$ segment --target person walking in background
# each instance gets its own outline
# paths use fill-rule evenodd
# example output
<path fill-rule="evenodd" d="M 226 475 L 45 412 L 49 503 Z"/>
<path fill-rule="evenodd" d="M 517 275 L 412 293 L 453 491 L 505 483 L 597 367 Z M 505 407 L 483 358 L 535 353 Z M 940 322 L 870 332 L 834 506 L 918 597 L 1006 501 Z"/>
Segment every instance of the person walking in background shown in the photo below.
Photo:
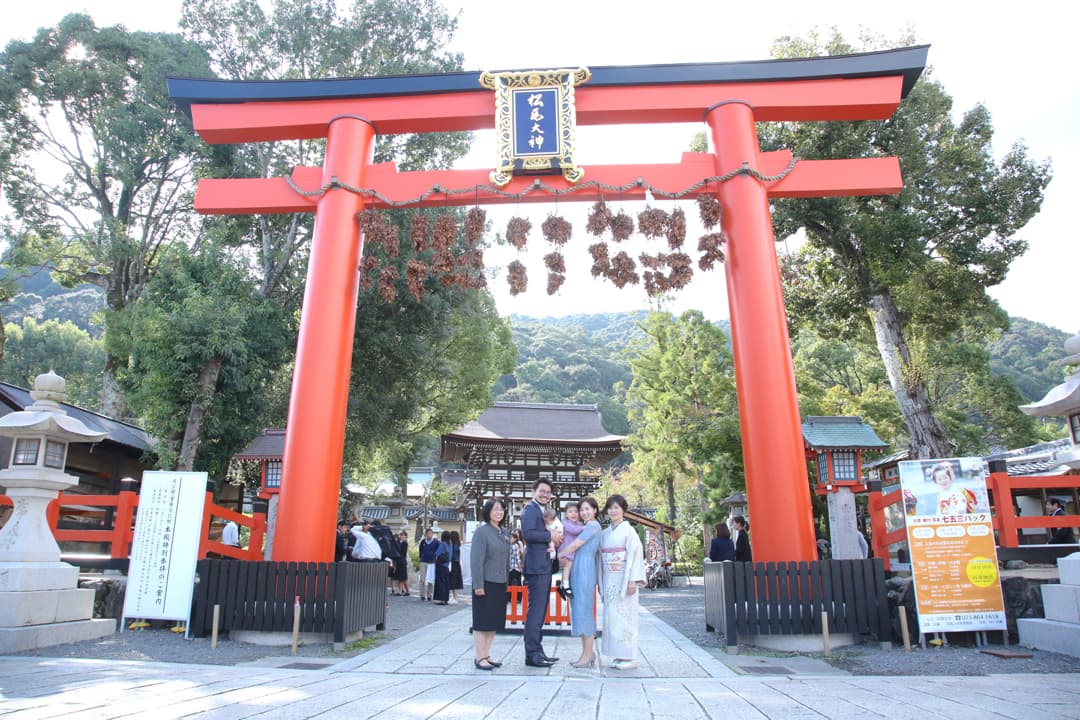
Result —
<path fill-rule="evenodd" d="M 521 534 L 526 544 L 526 551 L 523 571 L 527 587 L 528 606 L 524 631 L 525 662 L 527 666 L 547 668 L 559 661 L 557 657 L 550 657 L 545 654 L 542 644 L 542 629 L 548 606 L 551 586 L 552 564 L 548 551 L 553 543 L 560 543 L 562 538 L 551 534 L 544 522 L 544 509 L 551 497 L 552 486 L 549 480 L 541 478 L 534 483 L 532 499 L 521 512 Z"/>
<path fill-rule="evenodd" d="M 510 533 L 510 548 L 509 561 L 508 584 L 512 586 L 518 586 L 522 585 L 522 574 L 524 554 L 524 547 L 518 531 L 515 530 Z"/>
<path fill-rule="evenodd" d="M 393 578 L 397 584 L 397 591 L 399 595 L 404 596 L 410 595 L 410 591 L 408 579 L 408 569 L 410 562 L 408 552 L 407 531 L 401 531 L 396 541 L 399 555 L 399 559 L 395 564 L 393 570 Z"/>
<path fill-rule="evenodd" d="M 352 536 L 349 531 L 350 523 L 344 519 L 340 519 L 337 523 L 337 529 L 335 537 L 335 562 L 339 562 L 347 560 L 351 552 L 352 546 Z"/>
<path fill-rule="evenodd" d="M 450 564 L 452 555 L 451 536 L 450 531 L 442 531 L 435 558 L 434 566 L 435 570 L 433 600 L 441 605 L 448 605 L 450 597 Z"/>
<path fill-rule="evenodd" d="M 510 544 L 500 529 L 505 517 L 505 505 L 501 499 L 487 500 L 481 510 L 482 523 L 473 534 L 470 556 L 473 601 L 472 606 L 472 630 L 474 646 L 474 665 L 477 669 L 489 671 L 501 666 L 501 662 L 493 660 L 490 655 L 495 633 L 505 630 L 508 570 L 510 553 Z"/>
<path fill-rule="evenodd" d="M 608 497 L 604 509 L 611 523 L 603 533 L 600 544 L 603 604 L 604 604 L 602 646 L 604 655 L 612 659 L 610 665 L 612 669 L 625 670 L 637 668 L 638 642 L 639 589 L 646 583 L 642 544 L 637 534 L 625 517 L 628 505 L 624 497 L 618 494 Z"/>
<path fill-rule="evenodd" d="M 440 540 L 434 537 L 433 529 L 429 528 L 425 532 L 425 537 L 419 542 L 419 582 L 421 586 L 421 600 L 427 601 L 432 599 L 433 579 L 429 579 L 430 569 L 434 564 Z"/>
<path fill-rule="evenodd" d="M 730 531 L 725 523 L 717 523 L 715 526 L 715 536 L 710 543 L 709 560 L 713 562 L 734 561 L 736 558 L 736 551 L 734 542 L 731 539 Z"/>
<path fill-rule="evenodd" d="M 449 585 L 451 592 L 450 604 L 457 604 L 459 601 L 458 590 L 462 590 L 464 586 L 461 562 L 461 538 L 458 531 L 450 531 L 451 559 Z"/>
<path fill-rule="evenodd" d="M 734 516 L 731 521 L 736 534 L 735 541 L 735 560 L 739 562 L 752 562 L 752 551 L 749 536 L 749 524 L 745 517 L 741 516 Z"/>
<path fill-rule="evenodd" d="M 560 557 L 573 555 L 575 559 L 572 564 L 569 579 L 571 586 L 577 589 L 570 600 L 571 634 L 581 638 L 582 650 L 578 659 L 570 663 L 574 668 L 592 667 L 596 659 L 594 647 L 596 631 L 595 614 L 595 592 L 598 582 L 598 570 L 597 559 L 603 530 L 596 518 L 600 510 L 596 499 L 586 496 L 578 504 L 581 525 L 582 529 L 573 542 L 561 546 Z"/>
<path fill-rule="evenodd" d="M 232 547 L 240 548 L 239 531 L 237 523 L 228 519 L 222 531 L 221 540 L 222 544 Z"/>
<path fill-rule="evenodd" d="M 1051 528 L 1050 544 L 1075 544 L 1077 541 L 1072 527 L 1064 527 L 1062 528 Z M 1048 515 L 1052 517 L 1065 514 L 1064 507 L 1060 500 L 1053 498 L 1048 498 L 1045 503 L 1045 508 Z"/>

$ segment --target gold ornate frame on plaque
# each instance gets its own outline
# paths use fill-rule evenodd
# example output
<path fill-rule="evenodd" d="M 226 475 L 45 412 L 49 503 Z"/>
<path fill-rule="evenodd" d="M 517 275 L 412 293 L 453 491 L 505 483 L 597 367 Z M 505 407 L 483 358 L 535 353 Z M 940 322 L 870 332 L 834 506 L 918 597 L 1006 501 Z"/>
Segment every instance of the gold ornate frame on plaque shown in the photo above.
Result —
<path fill-rule="evenodd" d="M 587 68 L 493 73 L 481 72 L 480 85 L 496 92 L 496 111 L 497 165 L 490 175 L 491 182 L 498 187 L 506 185 L 514 175 L 562 173 L 567 182 L 576 183 L 584 177 L 584 170 L 574 163 L 576 116 L 574 88 L 588 81 L 591 75 Z M 556 111 L 552 117 L 538 114 L 537 104 L 543 105 L 544 97 L 554 100 Z M 524 107 L 530 107 L 532 118 L 519 117 L 515 110 L 518 93 L 524 96 Z M 549 131 L 557 139 L 548 149 L 546 145 Z M 529 123 L 529 139 L 523 138 L 524 123 Z"/>

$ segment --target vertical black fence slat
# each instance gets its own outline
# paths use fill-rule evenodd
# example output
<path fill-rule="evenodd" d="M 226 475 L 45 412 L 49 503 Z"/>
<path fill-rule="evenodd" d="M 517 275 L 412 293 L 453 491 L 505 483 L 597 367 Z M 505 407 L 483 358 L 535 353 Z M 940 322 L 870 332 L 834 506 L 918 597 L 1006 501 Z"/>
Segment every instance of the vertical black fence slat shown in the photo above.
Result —
<path fill-rule="evenodd" d="M 273 604 L 269 627 L 265 630 L 277 632 L 283 631 L 285 627 L 285 612 L 287 600 L 288 568 L 288 562 L 277 562 L 274 569 Z"/>
<path fill-rule="evenodd" d="M 812 604 L 813 590 L 810 579 L 810 564 L 806 561 L 799 561 L 799 574 L 800 611 L 801 621 L 799 633 L 807 634 L 813 633 L 813 608 Z"/>
<path fill-rule="evenodd" d="M 812 630 L 809 632 L 818 633 L 822 633 L 821 612 L 824 604 L 823 601 L 821 561 L 809 562 L 809 610 Z"/>
<path fill-rule="evenodd" d="M 821 570 L 821 612 L 825 613 L 831 627 L 832 619 L 834 613 L 833 606 L 832 561 L 825 560 L 819 563 Z M 819 632 L 825 629 L 820 627 Z"/>
<path fill-rule="evenodd" d="M 745 597 L 740 598 L 737 588 L 739 577 L 738 569 L 735 563 L 728 562 L 723 564 L 721 569 L 722 591 L 722 602 L 721 611 L 723 618 L 725 642 L 730 647 L 738 644 L 738 610 L 745 607 Z"/>
<path fill-rule="evenodd" d="M 774 562 L 770 562 L 765 565 L 766 571 L 766 584 L 768 600 L 768 623 L 764 632 L 768 634 L 780 634 L 780 609 L 777 570 L 777 564 Z"/>
<path fill-rule="evenodd" d="M 879 642 L 892 642 L 892 628 L 889 615 L 889 606 L 883 559 L 874 557 L 873 561 L 874 587 L 876 588 L 875 603 L 877 610 L 877 629 L 876 634 Z"/>
<path fill-rule="evenodd" d="M 255 596 L 253 604 L 253 628 L 260 628 L 265 627 L 269 604 L 270 569 L 273 565 L 269 562 L 256 562 L 255 585 Z"/>
<path fill-rule="evenodd" d="M 846 600 L 845 606 L 846 610 L 847 627 L 846 632 L 853 633 L 859 633 L 858 615 L 859 605 L 859 595 L 856 588 L 857 588 L 855 573 L 854 560 L 842 560 L 844 568 L 843 574 L 844 580 L 844 593 Z"/>
<path fill-rule="evenodd" d="M 189 628 L 192 635 L 196 637 L 204 637 L 206 633 L 206 612 L 208 583 L 207 578 L 208 568 L 206 559 L 197 561 L 196 566 L 196 574 L 199 581 L 195 588 L 191 619 Z"/>
<path fill-rule="evenodd" d="M 855 633 L 864 634 L 870 631 L 870 611 L 871 607 L 870 600 L 872 589 L 872 574 L 869 578 L 866 571 L 870 569 L 870 565 L 861 561 L 851 560 L 857 601 L 856 610 L 857 620 Z"/>
<path fill-rule="evenodd" d="M 767 581 L 764 562 L 749 564 L 748 572 L 754 589 L 754 595 L 749 598 L 749 607 L 754 608 L 756 614 L 755 621 L 756 625 L 751 629 L 752 634 L 768 634 L 768 600 Z"/>
<path fill-rule="evenodd" d="M 785 635 L 792 634 L 790 578 L 790 565 L 786 562 L 779 562 L 777 566 L 777 582 L 779 610 L 778 618 L 779 622 L 779 633 Z"/>
<path fill-rule="evenodd" d="M 846 632 L 846 609 L 844 603 L 843 580 L 843 569 L 840 561 L 830 560 L 832 587 L 832 611 L 830 615 L 830 625 L 835 632 Z"/>

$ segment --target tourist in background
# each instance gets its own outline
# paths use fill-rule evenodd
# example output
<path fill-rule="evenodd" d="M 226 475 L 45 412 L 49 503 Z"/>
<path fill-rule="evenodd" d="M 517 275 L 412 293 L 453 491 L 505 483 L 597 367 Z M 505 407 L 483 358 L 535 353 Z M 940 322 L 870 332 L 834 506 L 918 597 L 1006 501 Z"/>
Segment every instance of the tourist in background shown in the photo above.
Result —
<path fill-rule="evenodd" d="M 397 585 L 397 591 L 399 595 L 404 596 L 410 595 L 410 591 L 408 579 L 408 567 L 410 563 L 408 552 L 407 531 L 401 531 L 398 536 L 396 541 L 399 557 L 398 561 L 394 564 L 393 573 L 393 578 Z"/>
<path fill-rule="evenodd" d="M 611 659 L 610 667 L 619 671 L 637 668 L 638 642 L 639 590 L 646 582 L 642 545 L 637 533 L 625 518 L 628 505 L 624 497 L 617 494 L 608 497 L 604 509 L 611 523 L 603 533 L 600 545 L 603 602 L 604 606 L 602 646 L 604 655 Z"/>
<path fill-rule="evenodd" d="M 450 604 L 457 604 L 459 601 L 458 590 L 462 590 L 464 586 L 461 562 L 461 538 L 458 531 L 451 531 L 450 536 L 451 554 L 450 577 L 450 587 L 451 593 Z"/>
<path fill-rule="evenodd" d="M 452 555 L 451 536 L 450 531 L 442 531 L 434 562 L 434 588 L 433 597 L 434 601 L 441 605 L 447 605 L 450 598 L 450 564 Z"/>
<path fill-rule="evenodd" d="M 739 562 L 752 562 L 752 551 L 749 536 L 749 524 L 745 517 L 741 516 L 734 516 L 731 521 L 732 527 L 736 534 L 735 541 L 735 560 Z"/>
<path fill-rule="evenodd" d="M 518 531 L 515 530 L 510 533 L 510 544 L 509 563 L 508 584 L 512 586 L 518 586 L 522 585 L 522 573 L 524 554 L 524 546 L 522 542 Z"/>
<path fill-rule="evenodd" d="M 731 539 L 730 531 L 725 523 L 717 523 L 715 526 L 715 532 L 716 536 L 711 541 L 709 553 L 709 560 L 713 562 L 734 561 L 736 557 L 736 551 L 734 542 Z"/>
<path fill-rule="evenodd" d="M 503 664 L 490 658 L 491 648 L 495 634 L 505 630 L 508 570 L 511 545 L 500 529 L 505 517 L 505 505 L 502 500 L 494 499 L 486 501 L 481 510 L 482 523 L 473 534 L 470 556 L 473 601 L 472 606 L 472 630 L 474 646 L 474 665 L 477 669 L 490 671 Z"/>
<path fill-rule="evenodd" d="M 1050 528 L 1051 536 L 1049 542 L 1051 544 L 1075 544 L 1077 541 L 1072 527 Z M 1055 498 L 1048 498 L 1045 503 L 1045 508 L 1048 515 L 1052 517 L 1057 516 L 1064 515 L 1065 511 L 1062 502 Z"/>
<path fill-rule="evenodd" d="M 434 537 L 433 529 L 429 528 L 425 532 L 425 537 L 419 542 L 419 582 L 421 586 L 421 600 L 427 601 L 432 599 L 434 576 L 433 569 L 440 540 Z"/>

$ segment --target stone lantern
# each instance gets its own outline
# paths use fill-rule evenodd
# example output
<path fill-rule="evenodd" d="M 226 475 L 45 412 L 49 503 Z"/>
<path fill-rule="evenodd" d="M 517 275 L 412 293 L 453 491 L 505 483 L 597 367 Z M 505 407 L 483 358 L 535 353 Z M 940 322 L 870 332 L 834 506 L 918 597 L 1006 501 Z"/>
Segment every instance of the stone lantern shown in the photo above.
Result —
<path fill-rule="evenodd" d="M 37 376 L 31 396 L 36 402 L 24 410 L 0 417 L 0 436 L 13 438 L 9 468 L 0 471 L 0 483 L 13 503 L 13 512 L 0 533 L 0 652 L 12 652 L 99 637 L 113 633 L 114 620 L 91 620 L 94 591 L 77 589 L 79 569 L 60 561 L 60 550 L 50 530 L 45 508 L 64 489 L 78 484 L 78 479 L 64 472 L 69 442 L 97 442 L 107 435 L 90 429 L 77 419 L 68 417 L 59 404 L 65 400 L 65 380 L 51 372 Z"/>

